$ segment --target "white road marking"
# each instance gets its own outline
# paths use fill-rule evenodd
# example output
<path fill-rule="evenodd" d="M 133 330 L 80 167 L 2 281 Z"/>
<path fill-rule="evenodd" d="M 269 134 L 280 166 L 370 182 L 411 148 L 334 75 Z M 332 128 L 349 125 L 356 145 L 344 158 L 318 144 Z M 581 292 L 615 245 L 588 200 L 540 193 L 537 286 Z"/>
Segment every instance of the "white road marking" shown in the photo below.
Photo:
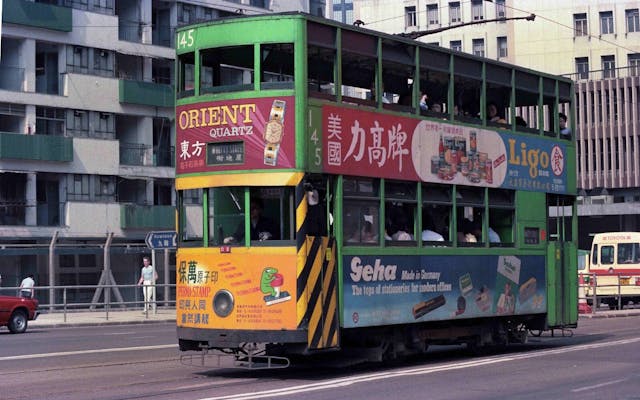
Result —
<path fill-rule="evenodd" d="M 627 379 L 620 379 L 613 381 L 605 382 L 595 385 L 583 387 L 571 390 L 573 391 L 571 392 L 579 392 L 593 389 L 610 385 L 619 383 L 624 381 Z"/>
<path fill-rule="evenodd" d="M 102 335 L 106 336 L 115 335 L 126 335 L 135 333 L 135 331 L 130 331 L 132 332 L 121 332 L 103 333 Z"/>
<path fill-rule="evenodd" d="M 75 355 L 95 354 L 100 353 L 122 352 L 131 351 L 148 350 L 172 348 L 178 349 L 177 344 L 168 344 L 166 345 L 142 346 L 118 348 L 94 349 L 63 352 L 32 354 L 13 356 L 0 357 L 0 361 L 33 359 Z"/>
<path fill-rule="evenodd" d="M 250 393 L 243 393 L 214 397 L 203 398 L 199 400 L 251 400 L 283 396 L 348 386 L 370 381 L 381 380 L 410 375 L 423 375 L 452 370 L 468 368 L 545 356 L 553 355 L 598 348 L 614 346 L 640 342 L 640 337 L 636 338 L 607 342 L 572 346 L 556 349 L 536 351 L 520 354 L 512 354 L 503 356 L 491 357 L 485 359 L 460 362 L 447 365 L 396 370 L 388 372 L 358 375 L 309 384 Z"/>

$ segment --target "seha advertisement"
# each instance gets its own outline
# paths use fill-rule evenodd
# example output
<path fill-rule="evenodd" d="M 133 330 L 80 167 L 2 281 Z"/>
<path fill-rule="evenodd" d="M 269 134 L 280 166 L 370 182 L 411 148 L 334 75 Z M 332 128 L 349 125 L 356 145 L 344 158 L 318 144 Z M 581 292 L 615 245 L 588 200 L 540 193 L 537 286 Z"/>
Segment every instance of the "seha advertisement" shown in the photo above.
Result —
<path fill-rule="evenodd" d="M 296 318 L 296 255 L 270 254 L 245 254 L 214 255 L 193 257 L 183 256 L 178 260 L 176 298 L 177 324 L 182 327 L 231 329 L 295 329 L 297 325 Z M 213 310 L 217 303 L 220 308 L 218 314 Z"/>
<path fill-rule="evenodd" d="M 344 310 L 343 319 L 345 327 L 357 327 L 494 316 L 544 313 L 546 309 L 546 286 L 543 256 L 492 256 L 344 256 L 343 288 Z"/>
<path fill-rule="evenodd" d="M 396 179 L 409 179 L 430 182 L 560 193 L 567 193 L 566 145 L 532 136 L 516 135 L 503 132 L 372 112 L 324 105 L 322 112 L 323 130 L 323 168 L 325 172 L 352 174 L 356 171 L 358 175 Z"/>
<path fill-rule="evenodd" d="M 181 174 L 214 171 L 257 169 L 293 168 L 295 164 L 295 155 L 294 96 L 286 96 L 220 101 L 176 106 L 176 173 Z"/>

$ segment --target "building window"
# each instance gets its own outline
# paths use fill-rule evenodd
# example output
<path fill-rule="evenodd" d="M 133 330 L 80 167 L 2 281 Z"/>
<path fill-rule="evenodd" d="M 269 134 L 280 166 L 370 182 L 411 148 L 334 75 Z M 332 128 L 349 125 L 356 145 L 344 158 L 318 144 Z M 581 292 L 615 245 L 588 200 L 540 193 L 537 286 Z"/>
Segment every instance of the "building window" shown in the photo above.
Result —
<path fill-rule="evenodd" d="M 67 113 L 67 119 L 66 123 L 67 127 L 67 133 L 68 133 L 75 137 L 89 137 L 89 115 L 87 111 L 81 110 L 74 110 Z"/>
<path fill-rule="evenodd" d="M 450 3 L 449 4 L 449 9 L 450 23 L 452 24 L 461 22 L 460 2 L 452 2 Z"/>
<path fill-rule="evenodd" d="M 436 4 L 431 4 L 427 5 L 427 22 L 429 27 L 432 27 L 436 25 L 439 25 L 438 10 L 438 5 Z"/>
<path fill-rule="evenodd" d="M 416 26 L 416 9 L 415 5 L 410 7 L 405 7 L 405 28 L 414 27 Z"/>
<path fill-rule="evenodd" d="M 507 48 L 507 37 L 497 37 L 497 41 L 498 57 L 500 58 L 507 57 L 508 53 Z"/>
<path fill-rule="evenodd" d="M 629 9 L 625 11 L 627 27 L 627 32 L 640 32 L 640 16 L 639 9 Z"/>
<path fill-rule="evenodd" d="M 484 19 L 483 10 L 483 0 L 472 0 L 471 2 L 472 16 L 473 20 L 482 20 Z"/>
<path fill-rule="evenodd" d="M 612 10 L 607 12 L 600 12 L 600 28 L 601 34 L 613 34 L 614 32 L 614 27 L 613 14 Z"/>
<path fill-rule="evenodd" d="M 94 49 L 94 69 L 96 74 L 101 76 L 114 77 L 114 61 L 113 54 L 111 51 L 100 49 Z"/>
<path fill-rule="evenodd" d="M 67 187 L 67 200 L 75 201 L 90 200 L 90 196 L 89 181 L 90 176 L 85 174 L 75 174 L 70 176 Z"/>
<path fill-rule="evenodd" d="M 635 53 L 631 54 L 628 54 L 628 61 L 629 75 L 632 76 L 639 76 L 640 74 L 640 53 Z"/>
<path fill-rule="evenodd" d="M 459 40 L 453 40 L 455 41 L 450 41 L 450 49 L 456 51 L 462 51 L 462 42 Z"/>
<path fill-rule="evenodd" d="M 576 72 L 578 79 L 582 79 L 584 80 L 588 79 L 589 75 L 589 68 L 588 57 L 580 57 L 575 59 L 576 68 Z"/>
<path fill-rule="evenodd" d="M 67 49 L 67 71 L 74 73 L 89 73 L 89 64 L 88 60 L 89 48 L 81 46 L 68 46 Z"/>
<path fill-rule="evenodd" d="M 611 78 L 615 77 L 615 56 L 613 55 L 606 55 L 608 56 L 603 56 L 601 57 L 603 78 Z"/>
<path fill-rule="evenodd" d="M 485 55 L 484 43 L 484 39 L 473 39 L 472 42 L 473 55 L 484 57 Z"/>
<path fill-rule="evenodd" d="M 579 14 L 574 14 L 573 19 L 574 17 L 574 36 L 587 36 L 588 34 L 587 19 L 587 15 L 586 13 L 583 13 Z"/>
<path fill-rule="evenodd" d="M 496 18 L 504 18 L 506 17 L 505 0 L 496 0 L 495 2 L 496 14 Z"/>

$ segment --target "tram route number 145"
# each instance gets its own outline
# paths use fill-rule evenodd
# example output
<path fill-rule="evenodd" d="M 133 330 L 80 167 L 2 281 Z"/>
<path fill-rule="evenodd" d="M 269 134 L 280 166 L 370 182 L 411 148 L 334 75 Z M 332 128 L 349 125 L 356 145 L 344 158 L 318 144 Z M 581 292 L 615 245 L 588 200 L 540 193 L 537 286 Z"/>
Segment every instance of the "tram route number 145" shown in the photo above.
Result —
<path fill-rule="evenodd" d="M 189 30 L 178 32 L 177 36 L 177 40 L 178 48 L 179 49 L 189 48 L 193 46 L 195 42 L 194 33 L 195 35 L 195 30 L 193 29 L 189 29 Z"/>

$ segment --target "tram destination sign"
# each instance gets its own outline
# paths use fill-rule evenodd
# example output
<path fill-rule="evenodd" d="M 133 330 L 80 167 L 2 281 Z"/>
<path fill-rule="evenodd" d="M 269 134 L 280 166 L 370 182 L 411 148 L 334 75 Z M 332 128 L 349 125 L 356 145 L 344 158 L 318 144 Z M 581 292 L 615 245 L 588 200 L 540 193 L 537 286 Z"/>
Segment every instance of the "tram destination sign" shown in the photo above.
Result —
<path fill-rule="evenodd" d="M 176 231 L 151 231 L 146 235 L 145 242 L 148 248 L 153 249 L 175 249 L 177 245 L 177 235 Z"/>

